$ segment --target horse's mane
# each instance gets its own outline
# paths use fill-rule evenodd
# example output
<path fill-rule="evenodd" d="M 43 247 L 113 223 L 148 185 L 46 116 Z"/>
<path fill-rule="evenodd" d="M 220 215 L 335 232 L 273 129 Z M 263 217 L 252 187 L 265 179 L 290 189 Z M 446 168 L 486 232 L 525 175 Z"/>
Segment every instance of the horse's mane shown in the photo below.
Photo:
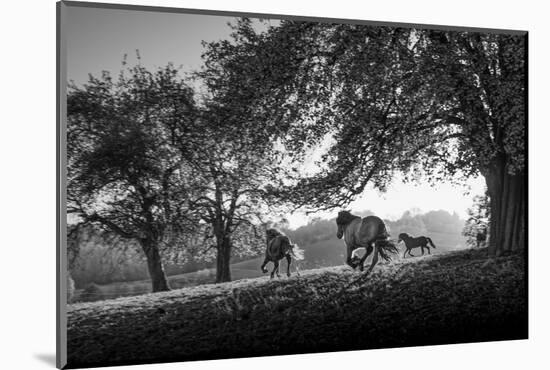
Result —
<path fill-rule="evenodd" d="M 338 214 L 336 221 L 337 224 L 340 225 L 344 225 L 348 224 L 355 219 L 360 218 L 359 216 L 356 216 L 352 214 L 348 211 L 340 211 Z"/>

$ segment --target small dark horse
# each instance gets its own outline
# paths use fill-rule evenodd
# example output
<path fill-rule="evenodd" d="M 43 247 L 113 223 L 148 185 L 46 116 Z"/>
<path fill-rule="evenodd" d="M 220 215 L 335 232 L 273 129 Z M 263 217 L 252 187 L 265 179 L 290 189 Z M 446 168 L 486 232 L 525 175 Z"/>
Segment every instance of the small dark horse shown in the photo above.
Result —
<path fill-rule="evenodd" d="M 343 236 L 347 249 L 347 254 L 346 263 L 354 269 L 358 267 L 363 271 L 366 258 L 374 251 L 373 259 L 367 272 L 371 271 L 378 261 L 378 253 L 386 261 L 391 259 L 389 253 L 397 253 L 398 251 L 394 243 L 390 241 L 388 232 L 384 223 L 379 217 L 373 216 L 368 216 L 364 218 L 353 215 L 348 211 L 339 211 L 336 221 L 338 227 L 337 234 L 337 238 L 341 239 Z M 356 256 L 352 258 L 354 249 L 365 248 L 367 252 L 360 259 Z"/>
<path fill-rule="evenodd" d="M 266 232 L 266 239 L 267 243 L 265 259 L 261 267 L 262 272 L 265 273 L 268 271 L 265 267 L 268 262 L 273 262 L 274 267 L 271 273 L 271 278 L 273 278 L 275 273 L 279 278 L 279 262 L 282 258 L 286 258 L 287 262 L 287 276 L 290 276 L 291 257 L 297 260 L 303 259 L 303 250 L 296 245 L 292 244 L 290 240 L 287 236 L 275 229 L 268 229 Z"/>
<path fill-rule="evenodd" d="M 418 237 L 412 237 L 406 233 L 401 233 L 398 237 L 398 243 L 402 241 L 404 242 L 406 248 L 403 255 L 403 259 L 408 251 L 409 256 L 415 257 L 411 253 L 411 249 L 420 247 L 422 251 L 422 255 L 424 255 L 424 249 L 425 247 L 430 255 L 430 246 L 436 249 L 435 245 L 429 237 L 422 236 Z"/>

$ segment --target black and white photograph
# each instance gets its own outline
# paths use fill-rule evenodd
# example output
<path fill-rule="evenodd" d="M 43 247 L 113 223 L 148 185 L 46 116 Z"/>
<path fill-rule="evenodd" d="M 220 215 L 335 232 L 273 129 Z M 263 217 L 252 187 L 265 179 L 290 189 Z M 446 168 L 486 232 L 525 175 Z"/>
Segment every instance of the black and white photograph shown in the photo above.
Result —
<path fill-rule="evenodd" d="M 59 367 L 78 368 L 159 363 L 518 340 L 528 339 L 528 90 L 528 30 L 482 28 L 170 8 L 143 7 L 66 1 L 57 4 L 59 113 L 58 140 L 61 199 L 58 260 L 58 343 Z"/>

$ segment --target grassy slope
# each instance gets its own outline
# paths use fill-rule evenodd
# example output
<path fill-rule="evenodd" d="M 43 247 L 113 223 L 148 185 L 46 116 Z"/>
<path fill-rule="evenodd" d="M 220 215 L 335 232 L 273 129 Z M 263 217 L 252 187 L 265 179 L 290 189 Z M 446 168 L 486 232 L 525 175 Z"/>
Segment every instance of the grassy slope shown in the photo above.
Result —
<path fill-rule="evenodd" d="M 305 246 L 305 260 L 297 263 L 290 269 L 294 272 L 297 266 L 301 269 L 307 269 L 341 265 L 345 258 L 345 245 L 343 240 L 339 240 L 334 237 L 327 240 L 321 240 Z M 96 291 L 85 293 L 80 289 L 76 291 L 75 301 L 93 301 L 145 294 L 151 292 L 151 285 L 150 280 L 142 280 L 138 281 L 120 282 L 103 285 L 96 285 Z M 178 289 L 202 284 L 215 283 L 215 269 L 211 268 L 189 273 L 168 276 L 169 284 L 174 289 Z M 259 257 L 231 264 L 232 280 L 236 280 L 259 277 L 265 275 L 259 270 L 264 257 Z M 465 247 L 465 239 L 459 234 L 442 233 L 432 232 L 430 236 L 438 248 L 431 252 L 436 254 Z M 421 251 L 415 248 L 412 255 L 419 256 Z M 286 262 L 282 262 L 281 272 L 286 271 Z M 401 251 L 400 256 L 403 250 L 402 243 L 399 247 Z M 272 265 L 268 264 L 267 268 L 271 271 Z"/>
<path fill-rule="evenodd" d="M 268 355 L 415 345 L 526 338 L 527 323 L 524 262 L 521 256 L 511 256 L 490 260 L 485 259 L 486 250 L 466 250 L 433 256 L 403 260 L 379 266 L 368 277 L 340 266 L 307 271 L 298 276 L 270 281 L 266 277 L 225 284 L 200 286 L 166 292 L 106 301 L 71 305 L 68 310 L 68 350 L 70 366 L 83 366 L 260 355 Z"/>

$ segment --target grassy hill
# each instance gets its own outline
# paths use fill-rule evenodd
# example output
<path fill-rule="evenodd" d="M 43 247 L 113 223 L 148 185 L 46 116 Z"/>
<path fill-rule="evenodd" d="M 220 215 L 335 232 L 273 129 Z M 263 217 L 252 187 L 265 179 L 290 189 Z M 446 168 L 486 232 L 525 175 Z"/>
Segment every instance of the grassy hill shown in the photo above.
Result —
<path fill-rule="evenodd" d="M 151 284 L 150 280 L 137 280 L 139 281 L 120 282 L 102 285 L 98 284 L 91 284 L 85 289 L 77 289 L 75 293 L 74 302 L 90 302 L 116 298 L 141 295 L 146 294 L 151 292 Z M 215 282 L 215 268 L 210 268 L 188 273 L 168 276 L 169 283 L 172 289 L 178 289 L 186 287 L 191 287 L 203 284 L 210 284 Z M 237 280 L 248 278 L 259 277 L 264 275 L 259 268 L 264 258 L 257 257 L 253 259 L 240 262 L 231 265 L 232 279 Z"/>
<path fill-rule="evenodd" d="M 290 278 L 270 280 L 265 277 L 223 284 L 198 286 L 165 292 L 105 301 L 70 305 L 68 309 L 68 366 L 79 366 L 221 358 L 240 356 L 274 355 L 311 352 L 527 338 L 527 323 L 525 269 L 523 256 L 516 255 L 487 260 L 485 249 L 473 250 L 469 249 L 426 257 L 406 259 L 378 266 L 368 277 L 341 266 L 305 271 Z"/>
<path fill-rule="evenodd" d="M 317 241 L 301 247 L 305 250 L 305 259 L 297 263 L 293 262 L 292 272 L 300 270 L 343 265 L 346 251 L 344 241 L 333 237 Z M 145 294 L 151 292 L 151 284 L 149 280 L 112 283 L 104 285 L 94 284 L 85 289 L 77 289 L 74 301 L 93 301 Z M 168 276 L 169 283 L 173 289 L 177 289 L 204 284 L 210 284 L 215 282 L 215 268 L 210 268 L 188 273 Z M 430 235 L 437 247 L 432 253 L 437 254 L 465 248 L 465 239 L 459 234 L 431 232 Z M 265 276 L 259 269 L 264 257 L 259 257 L 235 263 L 231 265 L 232 280 L 237 280 Z M 394 258 L 398 260 L 402 257 L 403 245 L 399 246 L 401 253 Z M 421 253 L 419 249 L 414 249 L 413 254 L 418 257 Z M 286 271 L 286 262 L 282 262 L 281 271 Z M 271 270 L 273 265 L 269 264 L 267 269 Z"/>

